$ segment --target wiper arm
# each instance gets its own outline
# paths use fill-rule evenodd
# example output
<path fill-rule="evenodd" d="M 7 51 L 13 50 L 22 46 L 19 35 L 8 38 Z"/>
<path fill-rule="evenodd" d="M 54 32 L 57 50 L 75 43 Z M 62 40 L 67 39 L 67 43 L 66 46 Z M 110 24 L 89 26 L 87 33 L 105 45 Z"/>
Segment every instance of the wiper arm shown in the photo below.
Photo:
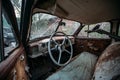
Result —
<path fill-rule="evenodd" d="M 105 34 L 110 36 L 108 37 L 114 38 L 116 40 L 120 40 L 120 36 L 119 36 L 112 34 L 111 33 L 101 29 L 99 29 L 95 31 L 101 34 Z"/>
<path fill-rule="evenodd" d="M 112 34 L 111 33 L 101 29 L 98 29 L 94 30 L 87 30 L 84 32 L 93 33 L 91 32 L 96 32 L 101 34 L 105 34 L 112 38 L 116 39 L 114 40 L 119 40 L 120 42 L 120 36 L 119 36 Z"/>

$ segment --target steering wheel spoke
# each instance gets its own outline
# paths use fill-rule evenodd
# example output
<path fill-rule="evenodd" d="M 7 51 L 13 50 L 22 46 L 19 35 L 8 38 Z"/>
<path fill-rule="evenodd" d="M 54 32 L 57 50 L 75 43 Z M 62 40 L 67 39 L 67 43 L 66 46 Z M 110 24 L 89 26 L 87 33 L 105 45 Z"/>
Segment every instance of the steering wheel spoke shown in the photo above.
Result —
<path fill-rule="evenodd" d="M 59 45 L 56 41 L 56 40 L 52 38 L 51 40 L 57 45 Z"/>
<path fill-rule="evenodd" d="M 55 46 L 54 48 L 51 48 L 51 51 L 56 50 Z"/>
<path fill-rule="evenodd" d="M 71 52 L 66 49 L 64 51 L 68 53 L 69 54 L 71 54 Z"/>
<path fill-rule="evenodd" d="M 60 48 L 59 50 L 60 52 L 59 53 L 58 64 L 60 64 L 62 52 Z"/>
<path fill-rule="evenodd" d="M 62 42 L 62 45 L 64 45 L 66 40 L 66 37 L 65 37 Z"/>

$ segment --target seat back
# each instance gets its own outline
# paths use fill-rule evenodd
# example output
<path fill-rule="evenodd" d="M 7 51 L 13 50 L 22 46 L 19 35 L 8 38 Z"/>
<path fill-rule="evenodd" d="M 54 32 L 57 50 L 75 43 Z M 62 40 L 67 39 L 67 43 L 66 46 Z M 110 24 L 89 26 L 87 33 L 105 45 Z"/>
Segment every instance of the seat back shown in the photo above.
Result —
<path fill-rule="evenodd" d="M 96 63 L 94 74 L 92 80 L 118 80 L 118 79 L 120 76 L 120 42 L 116 42 L 110 45 L 110 46 L 105 49 L 105 50 L 99 58 L 97 64 Z"/>

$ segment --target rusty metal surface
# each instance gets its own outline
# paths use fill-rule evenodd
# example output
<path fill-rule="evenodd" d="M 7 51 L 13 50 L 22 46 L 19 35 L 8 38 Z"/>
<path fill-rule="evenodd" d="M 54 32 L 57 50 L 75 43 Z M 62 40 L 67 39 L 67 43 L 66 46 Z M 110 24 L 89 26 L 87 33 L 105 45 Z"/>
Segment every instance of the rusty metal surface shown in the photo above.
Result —
<path fill-rule="evenodd" d="M 17 49 L 13 51 L 13 52 L 8 58 L 1 62 L 0 67 L 0 73 L 3 73 L 1 74 L 0 75 L 0 80 L 5 80 L 6 77 L 7 79 L 7 77 L 14 67 L 16 63 L 19 56 L 23 53 L 24 53 L 24 49 L 22 45 Z"/>
<path fill-rule="evenodd" d="M 97 56 L 96 56 L 92 54 L 87 52 L 84 52 L 82 53 L 74 60 L 62 69 L 54 74 L 48 77 L 47 80 L 90 80 L 93 74 L 96 61 L 97 61 Z"/>
<path fill-rule="evenodd" d="M 97 62 L 93 78 L 93 80 L 118 80 L 117 78 L 115 79 L 116 76 L 119 76 L 118 78 L 120 77 L 120 46 L 120 42 L 116 42 L 116 43 L 111 44 L 103 53 L 98 60 L 98 62 Z"/>
<path fill-rule="evenodd" d="M 28 67 L 27 66 L 25 53 L 23 53 L 18 59 L 15 66 L 15 80 L 29 80 L 27 73 L 27 69 Z"/>
<path fill-rule="evenodd" d="M 94 54 L 100 56 L 98 55 L 102 55 L 101 54 L 105 49 L 111 42 L 111 40 L 109 39 L 99 39 L 95 38 L 97 39 L 91 38 L 82 38 L 78 37 L 75 39 L 74 52 L 76 54 L 78 54 L 84 51 L 86 51 Z"/>

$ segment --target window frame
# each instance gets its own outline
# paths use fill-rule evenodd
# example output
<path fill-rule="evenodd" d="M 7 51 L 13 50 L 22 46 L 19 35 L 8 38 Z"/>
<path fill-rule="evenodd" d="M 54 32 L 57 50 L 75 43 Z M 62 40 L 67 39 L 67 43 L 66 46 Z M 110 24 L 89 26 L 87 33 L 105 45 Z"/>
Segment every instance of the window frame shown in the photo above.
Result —
<path fill-rule="evenodd" d="M 3 39 L 3 31 L 2 18 L 2 0 L 0 0 L 0 63 L 4 58 L 3 59 L 4 53 L 4 49 L 3 44 L 4 46 Z"/>

